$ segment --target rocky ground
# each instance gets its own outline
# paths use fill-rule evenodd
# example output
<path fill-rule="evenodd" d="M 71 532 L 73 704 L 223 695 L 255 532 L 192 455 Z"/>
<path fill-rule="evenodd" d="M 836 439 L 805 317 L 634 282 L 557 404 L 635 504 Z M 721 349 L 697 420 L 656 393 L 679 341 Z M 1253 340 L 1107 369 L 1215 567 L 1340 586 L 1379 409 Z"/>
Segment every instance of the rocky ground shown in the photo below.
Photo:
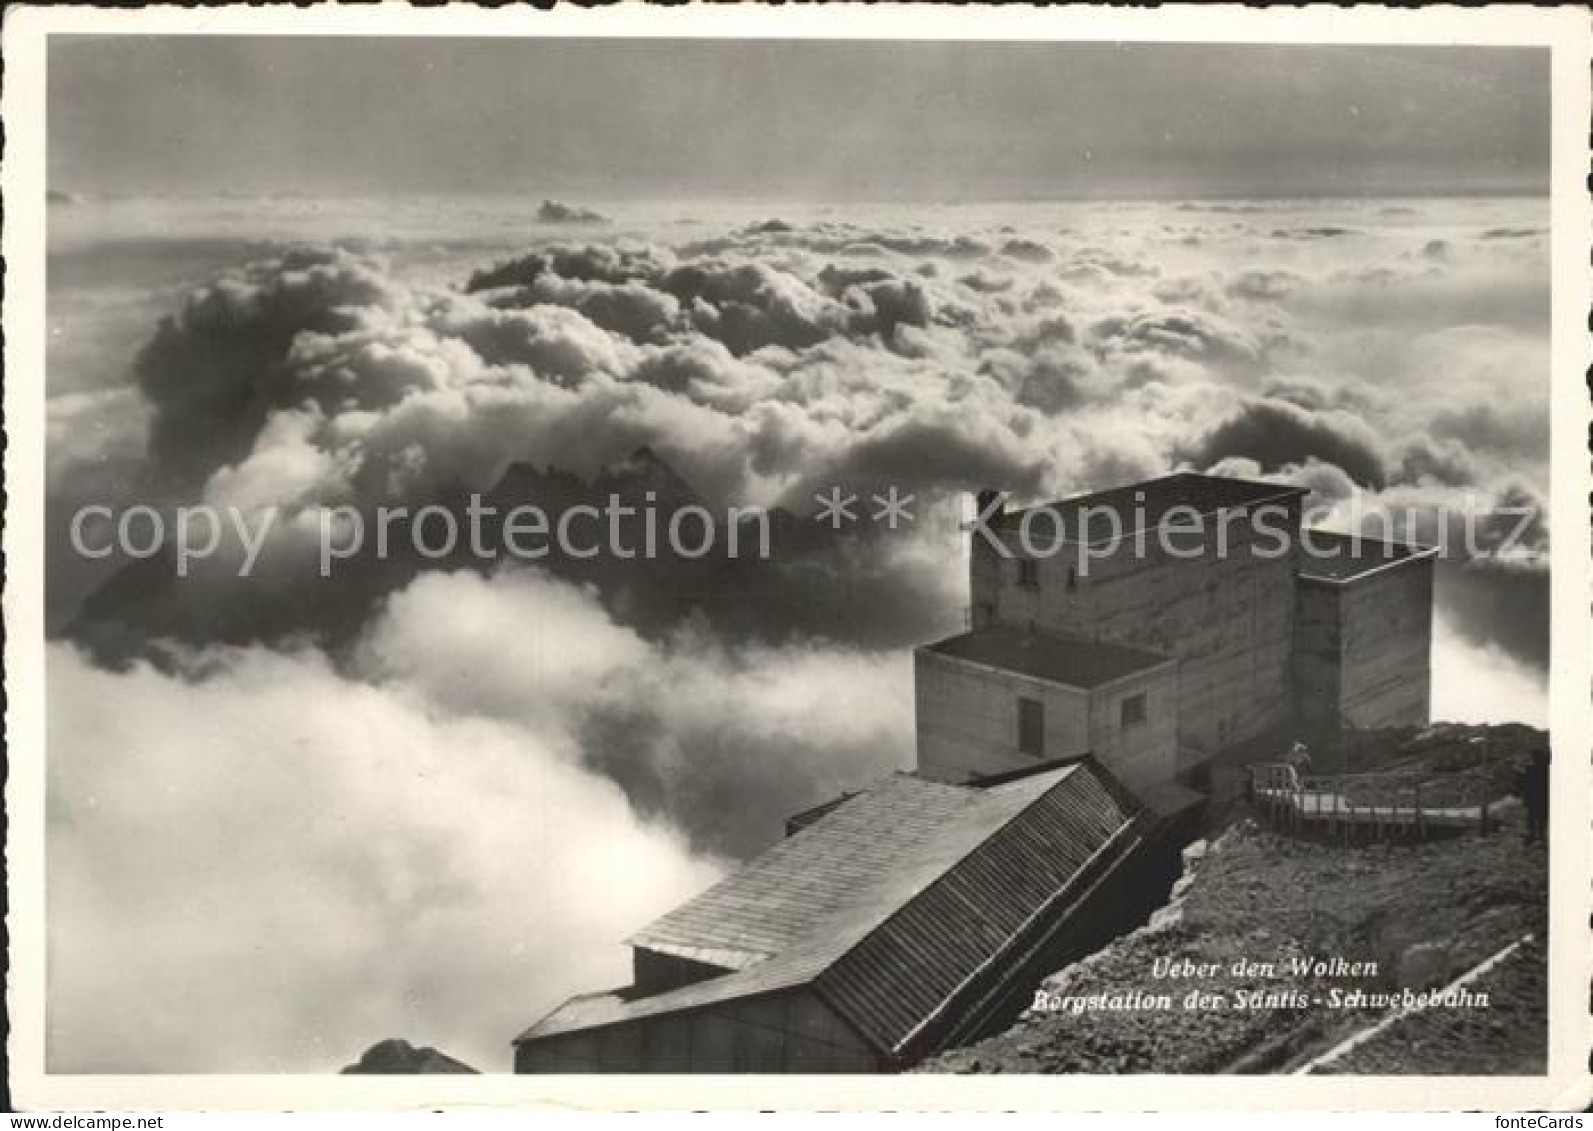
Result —
<path fill-rule="evenodd" d="M 1382 1075 L 1399 1073 L 1531 1075 L 1544 1072 L 1545 1006 L 1547 999 L 1547 956 L 1543 938 L 1534 938 L 1468 987 L 1489 994 L 1489 1009 L 1430 1009 L 1408 1014 L 1376 1036 L 1318 1070 L 1329 1073 Z"/>
<path fill-rule="evenodd" d="M 1547 854 L 1541 844 L 1525 844 L 1520 807 L 1506 807 L 1501 826 L 1486 837 L 1475 831 L 1421 844 L 1347 846 L 1306 841 L 1267 830 L 1243 814 L 1211 841 L 1195 844 L 1173 902 L 1148 925 L 1049 978 L 1043 988 L 1056 1009 L 1026 1012 L 1007 1032 L 925 1062 L 919 1070 L 963 1072 L 1200 1073 L 1293 1071 L 1389 1015 L 1396 1007 L 1382 1000 L 1356 1006 L 1352 991 L 1371 995 L 1444 986 L 1529 933 L 1537 937 L 1469 987 L 1490 993 L 1488 1007 L 1435 1006 L 1407 1017 L 1318 1071 L 1379 1073 L 1542 1072 L 1546 1059 L 1547 1011 L 1544 936 L 1547 907 Z M 1424 749 L 1399 748 L 1433 766 L 1467 737 L 1458 732 Z M 1337 959 L 1361 965 L 1353 972 L 1296 973 L 1289 962 Z"/>

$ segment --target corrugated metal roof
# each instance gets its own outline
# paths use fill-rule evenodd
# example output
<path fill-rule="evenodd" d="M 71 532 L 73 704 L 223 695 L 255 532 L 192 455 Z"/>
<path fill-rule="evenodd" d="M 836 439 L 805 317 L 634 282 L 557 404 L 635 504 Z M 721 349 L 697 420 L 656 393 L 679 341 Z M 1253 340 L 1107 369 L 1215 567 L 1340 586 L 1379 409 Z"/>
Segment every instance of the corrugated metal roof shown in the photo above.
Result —
<path fill-rule="evenodd" d="M 716 946 L 721 938 L 712 918 L 716 907 L 737 914 L 745 938 L 759 937 L 774 948 L 765 959 L 734 972 L 650 997 L 626 1000 L 618 994 L 590 995 L 566 1003 L 523 1034 L 520 1041 L 637 1019 L 810 984 L 863 1035 L 884 1052 L 894 1049 L 1054 896 L 1100 848 L 1135 818 L 1135 804 L 1092 762 L 1084 761 L 989 787 L 946 785 L 902 774 L 860 794 L 749 865 L 749 887 L 738 890 L 734 876 L 637 935 L 636 945 Z M 758 900 L 734 897 L 754 891 L 775 911 L 763 920 L 745 913 Z M 770 880 L 778 875 L 803 881 L 788 894 Z M 848 867 L 846 880 L 831 880 L 822 874 L 834 866 Z"/>
<path fill-rule="evenodd" d="M 936 833 L 949 816 L 967 805 L 967 791 L 951 785 L 898 774 L 863 795 L 853 798 L 778 844 L 729 877 L 642 929 L 626 941 L 631 945 L 690 958 L 704 951 L 729 952 L 742 957 L 729 965 L 741 969 L 794 945 L 818 918 L 832 911 L 846 896 L 887 871 Z"/>
<path fill-rule="evenodd" d="M 925 646 L 928 651 L 1081 689 L 1091 689 L 1133 673 L 1170 663 L 1172 657 L 1144 649 L 1075 637 L 1047 630 L 993 624 Z"/>
<path fill-rule="evenodd" d="M 950 868 L 942 872 L 821 975 L 817 985 L 824 997 L 880 1048 L 893 1049 L 1057 893 L 1103 844 L 1132 819 L 1135 813 L 1109 791 L 1091 767 L 1076 767 L 1063 781 L 1042 792 L 991 835 L 981 839 Z"/>

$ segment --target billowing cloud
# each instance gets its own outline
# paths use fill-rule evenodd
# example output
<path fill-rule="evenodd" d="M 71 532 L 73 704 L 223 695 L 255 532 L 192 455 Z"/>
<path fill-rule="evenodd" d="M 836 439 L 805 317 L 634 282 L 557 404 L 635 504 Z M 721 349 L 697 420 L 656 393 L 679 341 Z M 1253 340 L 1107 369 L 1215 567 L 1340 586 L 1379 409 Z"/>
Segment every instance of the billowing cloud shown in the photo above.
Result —
<path fill-rule="evenodd" d="M 1253 335 L 1212 315 L 1193 310 L 1173 308 L 1127 317 L 1113 317 L 1102 320 L 1091 327 L 1092 340 L 1098 350 L 1107 355 L 1162 354 L 1242 372 L 1252 371 L 1263 359 L 1264 347 Z"/>
<path fill-rule="evenodd" d="M 1271 233 L 1275 239 L 1313 240 L 1334 239 L 1358 234 L 1355 229 L 1331 225 L 1321 225 L 1288 229 L 1276 229 Z"/>
<path fill-rule="evenodd" d="M 49 398 L 46 407 L 45 455 L 47 482 L 52 490 L 67 489 L 70 479 L 82 476 L 85 469 L 121 464 L 141 456 L 147 443 L 146 405 L 135 389 L 123 387 L 89 392 L 66 393 Z"/>
<path fill-rule="evenodd" d="M 1477 647 L 1506 655 L 1530 671 L 1546 673 L 1550 657 L 1550 574 L 1543 559 L 1524 559 L 1511 556 L 1456 563 L 1440 571 L 1438 600 L 1450 613 L 1454 630 Z"/>
<path fill-rule="evenodd" d="M 1235 413 L 1214 426 L 1200 441 L 1193 454 L 1196 462 L 1209 465 L 1227 457 L 1239 456 L 1254 460 L 1265 473 L 1311 457 L 1339 467 L 1361 485 L 1380 489 L 1387 484 L 1388 476 L 1380 441 L 1374 430 L 1356 415 L 1337 410 L 1313 411 L 1288 401 L 1266 398 L 1250 398 Z"/>
<path fill-rule="evenodd" d="M 905 656 L 804 645 L 735 652 L 692 630 L 653 645 L 612 620 L 590 593 L 530 571 L 491 577 L 431 574 L 394 597 L 342 673 L 313 651 L 217 650 L 179 653 L 169 674 L 140 663 L 121 675 L 98 670 L 64 645 L 51 648 L 52 935 L 62 940 L 52 985 L 54 1067 L 103 1071 L 324 1070 L 382 1034 L 413 1035 L 490 1068 L 501 1068 L 514 1030 L 567 992 L 624 979 L 622 939 L 640 922 L 707 883 L 722 862 L 779 838 L 784 816 L 910 762 L 910 666 Z M 248 1024 L 227 1043 L 211 1036 L 241 1013 L 230 972 L 248 966 Z"/>
<path fill-rule="evenodd" d="M 396 389 L 346 379 L 336 370 L 306 384 L 298 371 L 282 364 L 300 334 L 360 333 L 369 320 L 403 305 L 406 297 L 377 264 L 339 250 L 306 250 L 229 272 L 210 285 L 190 293 L 177 311 L 163 321 L 136 361 L 137 381 L 151 409 L 150 455 L 180 477 L 206 472 L 245 454 L 272 410 L 293 406 L 306 399 L 365 407 L 392 402 Z"/>
<path fill-rule="evenodd" d="M 135 495 L 289 510 L 258 576 L 243 584 L 214 570 L 176 585 L 158 559 L 130 572 L 52 563 L 52 600 L 82 640 L 117 631 L 166 664 L 103 672 L 64 646 L 52 652 L 52 866 L 59 933 L 57 1051 L 83 1068 L 327 1068 L 380 1036 L 403 1035 L 499 1067 L 507 1034 L 565 991 L 622 980 L 619 937 L 777 832 L 782 815 L 910 761 L 910 645 L 957 629 L 967 594 L 959 494 L 992 485 L 1030 502 L 1193 466 L 1308 485 L 1327 525 L 1368 527 L 1397 514 L 1403 535 L 1461 547 L 1439 572 L 1434 716 L 1534 717 L 1547 653 L 1547 284 L 1537 240 L 1484 232 L 1539 226 L 1529 206 L 1438 203 L 1410 212 L 1267 203 L 1002 215 L 946 208 L 893 225 L 810 210 L 503 248 L 500 232 L 441 250 L 394 242 L 383 257 L 331 245 L 272 251 L 180 297 L 134 361 L 95 357 L 83 333 L 49 413 L 52 535 L 76 503 Z M 321 506 L 416 505 L 478 489 L 504 500 L 552 503 L 654 488 L 709 504 L 777 507 L 775 562 L 547 563 L 535 570 L 449 560 L 355 563 L 323 582 L 302 550 Z M 914 496 L 915 522 L 893 532 L 866 519 L 839 533 L 813 521 L 818 495 L 839 486 L 859 511 L 890 486 Z M 186 926 L 199 913 L 217 923 L 210 950 Z M 181 1018 L 224 1019 L 230 1046 Z M 571 883 L 609 894 L 577 902 Z M 102 735 L 127 736 L 112 760 Z"/>
<path fill-rule="evenodd" d="M 529 308 L 546 305 L 570 308 L 604 330 L 623 335 L 636 342 L 666 340 L 681 318 L 679 301 L 635 279 L 619 283 L 571 278 L 545 273 L 527 287 L 509 289 L 484 295 L 493 306 Z"/>
<path fill-rule="evenodd" d="M 1044 346 L 1029 351 L 1007 348 L 988 351 L 984 359 L 984 368 L 1012 391 L 1013 398 L 1020 404 L 1054 415 L 1107 395 L 1111 387 L 1094 358 L 1087 350 L 1064 343 Z"/>
<path fill-rule="evenodd" d="M 1365 415 L 1376 414 L 1378 407 L 1375 395 L 1360 382 L 1352 379 L 1330 381 L 1319 378 L 1299 375 L 1289 375 L 1269 379 L 1263 386 L 1262 393 L 1265 397 L 1290 403 L 1309 411 L 1337 408 L 1347 409 Z"/>
<path fill-rule="evenodd" d="M 1269 302 L 1285 298 L 1301 287 L 1304 281 L 1297 273 L 1286 271 L 1246 270 L 1236 275 L 1225 287 L 1225 293 L 1232 297 L 1258 302 Z"/>
<path fill-rule="evenodd" d="M 906 230 L 780 218 L 674 248 L 629 236 L 586 244 L 552 243 L 471 273 L 462 291 L 399 278 L 386 262 L 339 249 L 297 250 L 229 272 L 186 298 L 139 359 L 154 467 L 203 484 L 207 499 L 247 506 L 425 501 L 455 488 L 489 489 L 517 462 L 591 477 L 641 446 L 655 452 L 709 502 L 781 505 L 802 516 L 831 485 L 864 493 L 894 484 L 931 506 L 986 484 L 1034 498 L 1104 485 L 1112 475 L 1248 460 L 1261 475 L 1310 467 L 1319 489 L 1341 498 L 1340 474 L 1373 493 L 1392 487 L 1496 491 L 1523 459 L 1528 480 L 1544 481 L 1530 449 L 1544 434 L 1539 396 L 1499 407 L 1492 391 L 1503 374 L 1545 362 L 1529 311 L 1541 287 L 1529 262 L 1500 258 L 1517 240 L 1475 240 L 1451 263 L 1411 266 L 1410 256 L 1371 254 L 1372 229 L 1356 227 L 1356 252 L 1302 247 L 1347 224 L 1300 222 L 1281 230 L 1312 239 L 1276 241 L 1241 218 L 1206 234 L 1256 253 L 1223 261 L 1208 251 L 1169 253 L 1127 227 L 1104 234 Z M 93 448 L 65 442 L 54 475 L 85 482 Z M 1399 386 L 1446 394 L 1435 415 L 1388 391 Z M 1515 295 L 1483 323 L 1473 319 L 1483 301 Z M 1177 245 L 1183 226 L 1149 228 Z M 861 243 L 877 250 L 864 261 L 846 252 Z M 794 630 L 833 627 L 796 617 Z"/>
<path fill-rule="evenodd" d="M 1408 482 L 1419 482 L 1424 479 L 1431 479 L 1448 486 L 1466 485 L 1476 482 L 1478 473 L 1469 451 L 1464 445 L 1454 441 L 1435 440 L 1424 436 L 1416 436 L 1407 441 L 1401 456 L 1398 478 Z"/>
<path fill-rule="evenodd" d="M 142 665 L 120 675 L 94 668 L 63 644 L 49 652 L 49 1068 L 58 1072 L 324 1072 L 348 1061 L 373 1040 L 393 1034 L 440 1046 L 484 1070 L 507 1070 L 510 1041 L 521 1026 L 571 992 L 624 980 L 627 962 L 621 939 L 638 924 L 712 881 L 719 865 L 694 856 L 668 826 L 640 818 L 614 783 L 580 766 L 562 738 L 470 715 L 441 716 L 403 688 L 344 678 L 313 653 L 217 652 L 188 678 Z"/>
<path fill-rule="evenodd" d="M 1481 450 L 1508 458 L 1527 459 L 1544 459 L 1549 448 L 1549 419 L 1543 402 L 1536 397 L 1524 401 L 1516 399 L 1472 403 L 1460 408 L 1442 408 L 1434 415 L 1431 428 L 1436 435 L 1453 438 L 1470 450 Z"/>
<path fill-rule="evenodd" d="M 1031 263 L 1050 263 L 1055 257 L 1054 252 L 1045 244 L 1036 240 L 1021 238 L 1013 238 L 1005 241 L 1000 248 L 1001 254 L 1013 259 Z"/>
<path fill-rule="evenodd" d="M 548 275 L 575 282 L 599 282 L 618 285 L 633 281 L 654 281 L 673 265 L 674 257 L 660 249 L 645 245 L 623 244 L 598 244 L 576 245 L 554 244 L 537 251 L 503 261 L 491 267 L 474 271 L 467 282 L 466 291 L 473 292 L 509 287 L 530 287 Z"/>
<path fill-rule="evenodd" d="M 588 766 L 621 785 L 638 809 L 685 830 L 704 850 L 742 855 L 777 837 L 784 816 L 848 786 L 910 764 L 910 679 L 906 656 L 799 643 L 777 648 L 731 649 L 689 624 L 666 640 L 650 643 L 614 621 L 591 594 L 530 571 L 507 571 L 490 580 L 466 573 L 425 575 L 391 600 L 362 647 L 362 668 L 418 690 L 446 714 L 477 714 L 514 723 L 533 733 L 576 738 Z"/>

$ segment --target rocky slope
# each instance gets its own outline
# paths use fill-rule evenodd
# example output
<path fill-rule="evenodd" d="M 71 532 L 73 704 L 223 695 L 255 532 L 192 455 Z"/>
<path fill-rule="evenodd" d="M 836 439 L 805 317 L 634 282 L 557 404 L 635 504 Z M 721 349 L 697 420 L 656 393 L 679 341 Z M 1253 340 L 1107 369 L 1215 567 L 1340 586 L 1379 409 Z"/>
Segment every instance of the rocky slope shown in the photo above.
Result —
<path fill-rule="evenodd" d="M 1547 908 L 1547 854 L 1541 844 L 1525 844 L 1520 806 L 1505 805 L 1500 826 L 1487 837 L 1474 831 L 1421 844 L 1345 847 L 1280 835 L 1243 816 L 1213 840 L 1192 845 L 1173 902 L 1146 926 L 1046 980 L 1041 999 L 1006 1032 L 924 1063 L 919 1070 L 966 1072 L 1283 1072 L 1295 1070 L 1398 1010 L 1408 999 L 1386 995 L 1444 987 L 1528 933 L 1536 937 L 1467 988 L 1488 993 L 1487 1006 L 1441 1004 L 1411 1013 L 1356 1049 L 1314 1070 L 1381 1073 L 1543 1072 L 1547 1034 L 1544 936 Z M 1292 964 L 1319 962 L 1340 967 L 1299 971 Z"/>

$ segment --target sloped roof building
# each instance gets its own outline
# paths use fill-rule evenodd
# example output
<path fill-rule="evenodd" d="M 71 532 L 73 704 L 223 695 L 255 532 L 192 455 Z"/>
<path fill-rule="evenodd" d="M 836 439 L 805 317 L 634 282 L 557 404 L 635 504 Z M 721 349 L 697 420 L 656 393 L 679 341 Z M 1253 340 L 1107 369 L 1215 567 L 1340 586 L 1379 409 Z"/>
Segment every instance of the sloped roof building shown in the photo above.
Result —
<path fill-rule="evenodd" d="M 1109 883 L 1138 862 L 1160 819 L 1091 760 L 1082 759 L 980 783 L 952 784 L 899 773 L 844 800 L 740 870 L 631 937 L 636 977 L 630 988 L 572 998 L 516 1040 L 516 1071 L 836 1072 L 892 1070 L 1010 1016 L 1039 975 L 1099 943 L 1080 927 L 1102 927 L 1135 886 Z"/>

